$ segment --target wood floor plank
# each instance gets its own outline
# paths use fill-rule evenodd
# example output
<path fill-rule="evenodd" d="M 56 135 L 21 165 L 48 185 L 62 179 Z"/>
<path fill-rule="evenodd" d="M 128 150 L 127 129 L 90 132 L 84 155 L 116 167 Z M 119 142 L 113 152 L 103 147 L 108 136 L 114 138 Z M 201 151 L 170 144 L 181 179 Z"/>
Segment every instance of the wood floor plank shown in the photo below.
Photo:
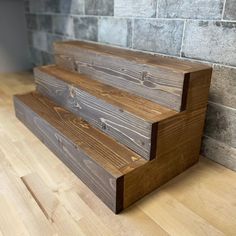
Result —
<path fill-rule="evenodd" d="M 103 235 L 105 236 L 114 235 L 114 231 L 107 228 L 102 222 L 99 217 L 98 218 L 91 208 L 90 210 L 87 206 L 82 200 L 79 196 L 74 190 L 75 189 L 71 189 L 68 191 L 60 192 L 58 195 L 67 210 L 69 211 L 73 218 L 77 219 L 77 221 L 82 231 L 88 235 Z M 93 220 L 91 222 L 91 218 L 92 216 Z"/>
<path fill-rule="evenodd" d="M 141 202 L 139 206 L 143 211 L 160 225 L 165 230 L 171 235 L 215 235 L 225 235 L 221 231 L 211 225 L 205 220 L 190 210 L 168 194 L 163 191 L 153 197 L 152 202 Z"/>
<path fill-rule="evenodd" d="M 1 162 L 0 181 L 0 194 L 4 196 L 9 200 L 25 226 L 30 235 L 34 235 L 38 236 L 45 235 L 51 236 L 56 234 L 55 230 L 50 224 L 30 194 L 21 180 L 19 176 L 18 177 L 10 167 L 5 166 Z"/>
<path fill-rule="evenodd" d="M 193 183 L 185 183 L 183 187 L 182 186 L 183 191 L 178 191 L 178 185 L 169 189 L 169 193 L 182 204 L 186 207 L 200 216 L 208 222 L 213 226 L 221 231 L 226 235 L 233 235 L 236 231 L 236 207 L 232 206 L 230 203 L 220 196 L 209 190 L 205 184 L 205 187 L 203 183 L 197 185 Z M 188 184 L 193 184 L 191 185 Z"/>
<path fill-rule="evenodd" d="M 74 185 L 74 191 L 77 193 L 78 197 L 82 199 L 86 204 L 88 209 L 92 210 L 96 215 L 108 228 L 114 232 L 117 232 L 117 235 L 121 236 L 136 235 L 148 236 L 153 235 L 167 236 L 169 234 L 155 222 L 142 211 L 143 210 L 138 209 L 136 205 L 135 206 L 125 210 L 125 211 L 118 215 L 114 215 L 109 209 L 105 207 L 99 199 L 97 199 L 91 191 L 86 191 L 86 195 L 85 192 L 86 186 L 78 182 Z"/>
<path fill-rule="evenodd" d="M 26 228 L 23 223 L 20 219 L 19 215 L 16 214 L 15 210 L 12 206 L 11 202 L 8 201 L 4 196 L 0 195 L 0 206 L 1 212 L 5 213 L 4 214 L 0 214 L 0 230 L 3 235 L 10 236 L 14 236 L 18 235 L 25 236 L 30 236 Z"/>
<path fill-rule="evenodd" d="M 24 157 L 20 151 L 20 150 L 17 149 L 14 143 L 9 137 L 7 134 L 0 132 L 0 150 L 3 154 L 4 155 L 2 158 L 3 160 L 3 158 L 7 159 L 7 160 L 14 170 L 19 176 L 25 175 L 31 172 L 31 171 L 27 162 L 27 160 L 23 161 Z M 3 141 L 4 139 L 4 143 Z"/>
<path fill-rule="evenodd" d="M 54 193 L 52 193 L 50 189 L 42 180 L 37 174 L 33 173 L 22 177 L 22 180 L 43 212 L 49 221 L 53 223 L 56 227 L 61 235 L 77 235 L 82 233 L 81 230 L 75 221 L 71 217 L 60 202 Z"/>

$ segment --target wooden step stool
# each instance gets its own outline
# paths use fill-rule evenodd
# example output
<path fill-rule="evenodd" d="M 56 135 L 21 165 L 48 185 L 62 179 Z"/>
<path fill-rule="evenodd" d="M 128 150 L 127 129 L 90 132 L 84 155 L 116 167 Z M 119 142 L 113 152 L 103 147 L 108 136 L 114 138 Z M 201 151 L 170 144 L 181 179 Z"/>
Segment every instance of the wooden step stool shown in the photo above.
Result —
<path fill-rule="evenodd" d="M 76 41 L 54 43 L 56 65 L 50 65 L 34 69 L 36 85 L 36 91 L 25 95 L 18 95 L 14 97 L 16 116 L 51 150 L 114 212 L 118 213 L 145 195 L 149 193 L 198 161 L 207 104 L 212 68 L 198 63 L 192 63 L 123 49 Z"/>

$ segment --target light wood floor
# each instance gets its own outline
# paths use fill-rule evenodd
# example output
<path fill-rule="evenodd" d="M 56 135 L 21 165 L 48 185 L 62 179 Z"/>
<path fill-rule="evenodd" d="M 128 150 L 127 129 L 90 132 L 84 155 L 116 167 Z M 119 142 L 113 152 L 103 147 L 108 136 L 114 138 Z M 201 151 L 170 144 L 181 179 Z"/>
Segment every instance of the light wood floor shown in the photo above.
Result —
<path fill-rule="evenodd" d="M 161 188 L 140 201 L 136 204 L 119 215 L 114 215 L 111 211 L 42 144 L 15 118 L 12 103 L 12 94 L 23 93 L 34 89 L 32 77 L 30 73 L 19 73 L 21 74 L 0 75 L 0 235 L 8 236 L 29 235 L 37 236 L 58 235 L 68 236 L 79 235 L 126 235 L 130 236 L 143 235 L 151 236 L 160 235 L 236 235 L 236 173 L 208 160 L 202 158 L 199 163 Z"/>

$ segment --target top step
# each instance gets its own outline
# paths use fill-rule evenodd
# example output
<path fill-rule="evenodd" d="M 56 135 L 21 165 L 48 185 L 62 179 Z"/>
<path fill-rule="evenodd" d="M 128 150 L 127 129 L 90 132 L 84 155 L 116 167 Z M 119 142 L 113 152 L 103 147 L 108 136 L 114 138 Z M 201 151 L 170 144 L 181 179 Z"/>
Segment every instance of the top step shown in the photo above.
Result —
<path fill-rule="evenodd" d="M 161 56 L 151 55 L 146 53 L 138 52 L 92 43 L 76 41 L 66 41 L 64 42 L 56 42 L 54 45 L 56 64 L 66 69 L 89 75 L 92 78 L 143 97 L 150 100 L 177 111 L 181 111 L 186 110 L 188 86 L 191 74 L 206 71 L 211 71 L 211 68 L 203 64 L 187 62 L 178 59 L 166 58 Z"/>

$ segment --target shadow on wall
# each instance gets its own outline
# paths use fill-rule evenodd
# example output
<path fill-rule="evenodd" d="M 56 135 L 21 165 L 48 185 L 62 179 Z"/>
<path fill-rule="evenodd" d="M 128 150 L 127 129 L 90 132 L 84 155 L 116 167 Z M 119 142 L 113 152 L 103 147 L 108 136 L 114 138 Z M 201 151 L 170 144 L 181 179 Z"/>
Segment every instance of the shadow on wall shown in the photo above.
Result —
<path fill-rule="evenodd" d="M 27 35 L 25 19 L 24 12 L 24 4 L 23 0 L 0 0 L 0 73 L 4 73 L 13 72 L 24 70 L 31 68 L 31 66 L 28 54 Z"/>

